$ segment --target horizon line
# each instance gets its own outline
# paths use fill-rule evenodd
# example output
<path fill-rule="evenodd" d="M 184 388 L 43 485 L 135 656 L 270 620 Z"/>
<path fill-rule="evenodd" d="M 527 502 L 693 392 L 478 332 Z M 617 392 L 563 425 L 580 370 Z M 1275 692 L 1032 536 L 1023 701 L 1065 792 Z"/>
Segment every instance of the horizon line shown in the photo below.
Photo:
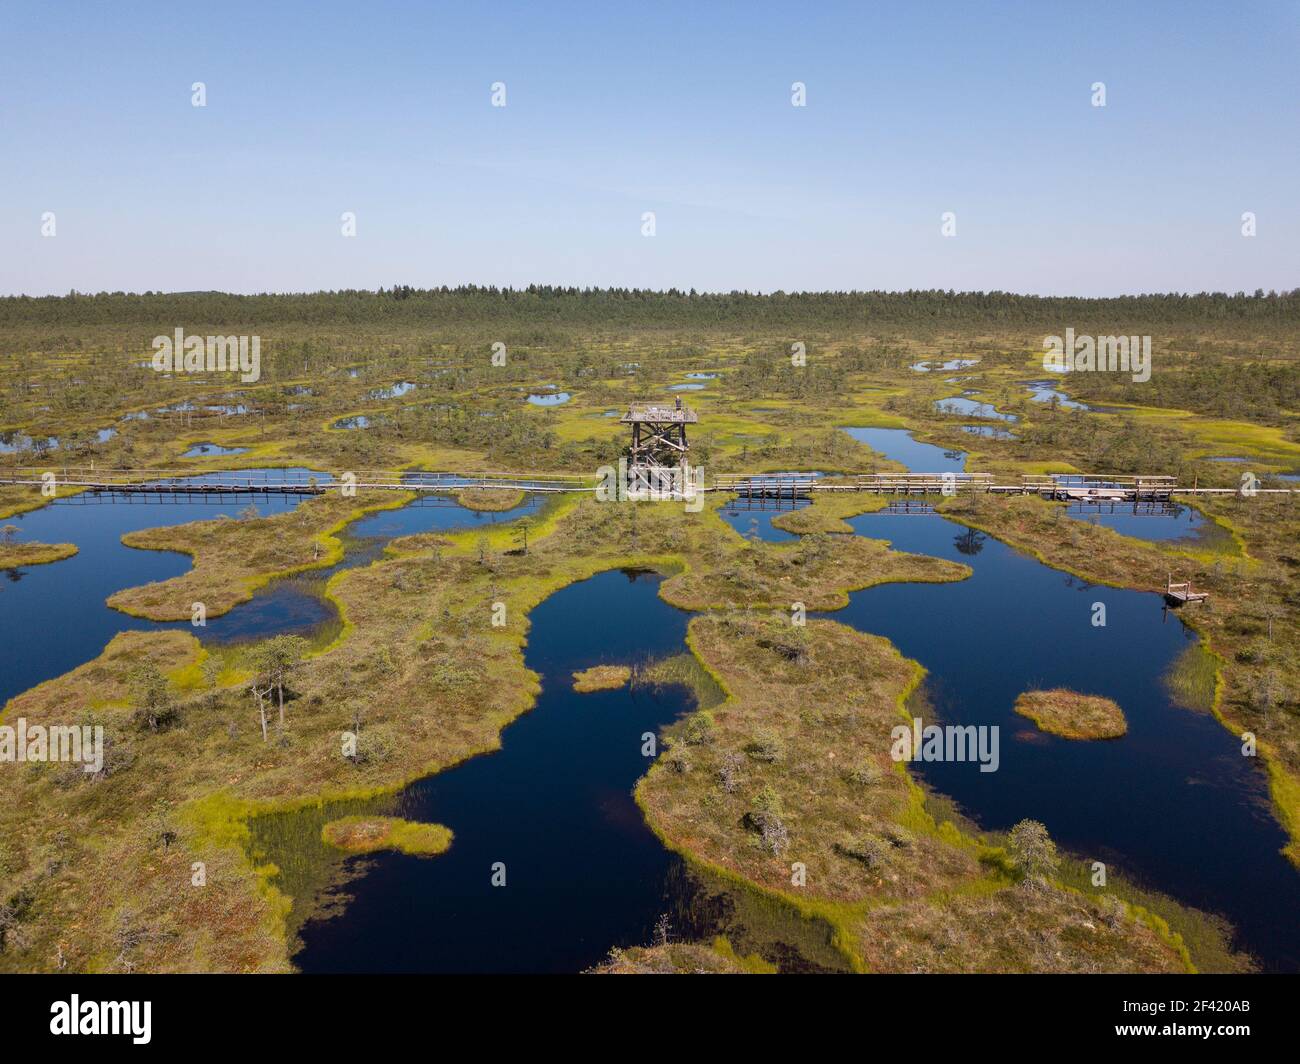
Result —
<path fill-rule="evenodd" d="M 610 293 L 663 296 L 688 299 L 743 297 L 755 299 L 824 297 L 911 296 L 921 295 L 960 298 L 1000 296 L 1024 300 L 1062 300 L 1099 301 L 1175 298 L 1181 299 L 1214 298 L 1256 300 L 1281 299 L 1300 296 L 1300 288 L 1243 290 L 1151 291 L 1105 295 L 1038 294 L 999 289 L 970 289 L 960 290 L 939 288 L 877 289 L 712 290 L 615 286 L 580 286 L 535 282 L 523 287 L 466 282 L 461 284 L 420 287 L 402 284 L 389 287 L 298 290 L 267 290 L 243 292 L 221 289 L 153 290 L 135 291 L 119 290 L 81 291 L 74 288 L 62 295 L 17 293 L 0 294 L 0 300 L 46 301 L 85 298 L 155 298 L 217 295 L 243 299 L 274 297 L 308 297 L 346 295 L 390 295 L 401 290 L 404 298 L 429 294 L 486 293 L 498 295 L 554 294 L 568 296 Z"/>

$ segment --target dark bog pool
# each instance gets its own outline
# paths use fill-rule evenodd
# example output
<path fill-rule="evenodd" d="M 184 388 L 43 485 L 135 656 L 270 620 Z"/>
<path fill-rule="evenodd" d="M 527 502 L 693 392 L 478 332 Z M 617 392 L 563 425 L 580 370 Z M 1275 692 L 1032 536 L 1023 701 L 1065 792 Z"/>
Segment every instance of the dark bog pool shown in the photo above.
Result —
<path fill-rule="evenodd" d="M 935 790 L 950 796 L 985 828 L 1005 828 L 1026 817 L 1042 820 L 1063 848 L 1104 862 L 1186 903 L 1227 916 L 1247 948 L 1269 969 L 1300 970 L 1300 877 L 1279 852 L 1286 840 L 1269 807 L 1263 771 L 1212 717 L 1175 706 L 1160 679 L 1194 638 L 1155 595 L 1090 586 L 939 516 L 871 514 L 849 520 L 858 534 L 891 540 L 896 548 L 966 562 L 975 574 L 963 583 L 888 585 L 856 593 L 831 618 L 886 637 L 928 669 L 926 695 L 936 722 L 999 727 L 999 770 L 981 774 L 975 764 L 918 763 L 913 766 Z M 342 919 L 311 919 L 303 926 L 297 963 L 307 971 L 576 971 L 600 961 L 611 947 L 648 942 L 660 915 L 671 912 L 683 937 L 705 937 L 719 929 L 681 862 L 656 842 L 630 796 L 647 765 L 642 740 L 693 706 L 680 687 L 573 694 L 570 673 L 595 664 L 637 661 L 682 652 L 687 616 L 658 599 L 659 576 L 610 572 L 564 589 L 533 609 L 525 660 L 543 679 L 538 704 L 503 731 L 502 749 L 410 786 L 389 802 L 390 813 L 449 826 L 457 837 L 448 853 L 428 860 L 391 853 L 347 860 L 352 898 Z M 83 553 L 68 561 L 12 572 L 0 586 L 0 696 L 6 697 L 94 657 L 115 631 L 148 626 L 102 605 L 112 590 L 178 574 L 190 564 L 183 555 L 129 550 L 118 542 L 123 531 L 215 516 L 211 505 L 167 506 L 70 500 L 15 519 L 23 538 L 78 543 Z M 1130 732 L 1118 741 L 1074 742 L 1045 735 L 1010 710 L 1021 691 L 1059 686 L 1112 697 L 1124 708 Z M 395 535 L 513 518 L 536 504 L 505 514 L 477 515 L 445 502 L 373 514 L 350 527 L 345 565 L 362 564 Z M 294 583 L 285 581 L 228 614 L 231 633 L 266 634 L 292 626 Z M 961 470 L 965 456 L 916 442 L 902 430 L 854 430 L 880 452 L 921 471 Z M 1091 624 L 1096 601 L 1106 604 L 1106 627 Z M 492 886 L 493 865 L 505 864 L 506 886 Z M 269 496 L 262 506 L 290 508 L 295 499 Z"/>
<path fill-rule="evenodd" d="M 1087 411 L 1091 409 L 1087 404 L 1071 399 L 1054 386 L 1054 381 L 1026 381 L 1026 385 L 1034 401 L 1048 403 L 1054 400 L 1060 408 Z"/>
<path fill-rule="evenodd" d="M 630 792 L 650 763 L 642 752 L 643 736 L 669 723 L 694 704 L 686 689 L 672 687 L 654 694 L 626 688 L 582 695 L 572 692 L 572 671 L 603 663 L 623 663 L 682 652 L 688 616 L 658 598 L 659 575 L 610 571 L 559 591 L 533 610 L 525 663 L 542 677 L 542 690 L 535 707 L 504 730 L 501 749 L 414 784 L 402 792 L 394 811 L 405 818 L 446 824 L 456 835 L 448 852 L 429 860 L 392 853 L 348 860 L 366 863 L 343 918 L 308 922 L 300 932 L 304 947 L 294 960 L 306 971 L 574 972 L 601 961 L 612 946 L 650 942 L 658 916 L 677 907 L 674 888 L 683 881 L 678 859 L 664 849 L 646 826 Z M 506 886 L 492 886 L 493 866 L 505 865 Z"/>
<path fill-rule="evenodd" d="M 797 539 L 796 535 L 774 526 L 771 521 L 779 515 L 809 505 L 809 500 L 750 498 L 738 498 L 723 505 L 718 511 L 719 516 L 728 524 L 743 536 L 768 542 L 782 542 Z"/>
<path fill-rule="evenodd" d="M 456 530 L 514 519 L 537 510 L 541 502 L 535 495 L 510 511 L 495 513 L 474 512 L 443 496 L 424 496 L 400 509 L 375 513 L 350 524 L 345 537 L 345 558 L 337 565 L 274 581 L 226 615 L 208 618 L 204 628 L 193 628 L 188 621 L 160 624 L 129 616 L 107 606 L 106 599 L 119 590 L 175 577 L 190 569 L 190 557 L 178 552 L 133 549 L 122 544 L 121 536 L 132 531 L 237 515 L 251 505 L 264 517 L 293 509 L 305 496 L 272 493 L 201 498 L 169 497 L 163 503 L 156 497 L 115 493 L 86 493 L 56 500 L 46 507 L 3 520 L 19 529 L 16 540 L 77 544 L 79 554 L 57 563 L 0 570 L 0 704 L 28 688 L 64 673 L 96 657 L 113 636 L 123 631 L 174 628 L 190 631 L 204 641 L 221 644 L 288 633 L 309 635 L 334 618 L 335 610 L 320 594 L 323 584 L 337 570 L 369 563 L 392 537 L 418 532 Z M 240 476 L 270 482 L 314 475 L 306 469 L 241 470 Z M 218 473 L 186 479 L 209 483 Z M 24 637 L 23 633 L 47 633 L 43 638 Z M 177 547 L 183 545 L 183 532 L 177 532 Z"/>
<path fill-rule="evenodd" d="M 965 470 L 965 452 L 950 450 L 915 440 L 909 431 L 903 429 L 847 427 L 843 429 L 848 435 L 888 458 L 903 463 L 909 471 L 930 473 L 961 472 Z"/>
<path fill-rule="evenodd" d="M 1162 606 L 1160 595 L 1097 587 L 1043 565 L 996 540 L 938 516 L 895 516 L 881 513 L 848 519 L 858 534 L 888 540 L 898 549 L 955 560 L 973 567 L 973 577 L 959 583 L 886 585 L 851 594 L 849 607 L 826 616 L 886 637 L 927 669 L 926 693 L 940 722 L 999 726 L 1001 764 L 996 772 L 982 773 L 971 763 L 918 763 L 914 766 L 933 788 L 953 798 L 986 829 L 1006 828 L 1026 817 L 1042 820 L 1059 844 L 1087 858 L 1114 863 L 1144 883 L 1189 904 L 1226 916 L 1239 931 L 1239 943 L 1272 969 L 1300 969 L 1300 876 L 1280 852 L 1287 839 L 1271 811 L 1264 772 L 1255 759 L 1241 756 L 1240 741 L 1209 715 L 1178 707 L 1171 699 L 1161 678 L 1196 637 Z M 1124 710 L 1130 730 L 1122 739 L 1084 743 L 1048 736 L 1011 710 L 1017 696 L 1025 690 L 1060 686 L 1114 698 Z M 1122 511 L 1104 522 L 1127 534 L 1150 538 L 1183 538 L 1200 530 L 1200 515 L 1186 507 L 1148 517 Z M 878 434 L 865 442 L 914 469 L 932 471 L 935 457 L 898 430 L 864 430 Z M 1106 627 L 1092 626 L 1094 602 L 1106 604 Z"/>
<path fill-rule="evenodd" d="M 993 404 L 961 396 L 935 400 L 934 407 L 938 412 L 948 414 L 959 414 L 979 418 L 987 418 L 1013 422 L 1018 420 L 1017 415 L 999 412 Z"/>
<path fill-rule="evenodd" d="M 1069 505 L 1065 511 L 1072 519 L 1102 525 L 1129 537 L 1158 542 L 1179 542 L 1191 547 L 1203 548 L 1217 546 L 1235 553 L 1228 531 L 1192 507 L 1172 503 L 1094 502 L 1081 501 Z"/>
<path fill-rule="evenodd" d="M 503 730 L 501 748 L 419 782 L 376 804 L 375 811 L 448 826 L 456 836 L 448 852 L 428 859 L 392 853 L 342 858 L 319 843 L 319 823 L 358 810 L 349 806 L 261 818 L 251 825 L 258 857 L 287 870 L 287 887 L 300 893 L 296 904 L 315 914 L 296 930 L 301 946 L 293 960 L 305 972 L 577 972 L 603 961 L 612 949 L 654 942 L 661 918 L 674 939 L 707 941 L 725 934 L 743 956 L 756 952 L 789 971 L 843 970 L 845 961 L 833 945 L 831 929 L 759 894 L 718 882 L 664 848 L 646 825 L 631 792 L 652 761 L 642 752 L 646 737 L 695 707 L 695 698 L 684 686 L 634 687 L 579 695 L 572 691 L 572 672 L 605 663 L 632 663 L 683 653 L 688 616 L 659 598 L 660 574 L 612 570 L 560 590 L 533 610 L 524 662 L 541 676 L 541 692 L 534 707 Z M 506 883 L 493 886 L 493 873 L 503 865 Z"/>
<path fill-rule="evenodd" d="M 847 609 L 827 616 L 888 638 L 927 669 L 928 698 L 941 722 L 999 726 L 1001 762 L 997 772 L 983 773 L 972 763 L 924 763 L 915 766 L 931 786 L 954 799 L 984 827 L 1000 830 L 1028 817 L 1043 821 L 1059 844 L 1089 859 L 1113 862 L 1146 883 L 1186 903 L 1225 915 L 1240 931 L 1240 944 L 1272 968 L 1300 969 L 1300 877 L 1280 852 L 1287 839 L 1270 811 L 1265 776 L 1256 759 L 1241 756 L 1240 741 L 1208 715 L 1175 706 L 1161 678 L 1194 637 L 1175 617 L 1165 615 L 1159 595 L 1092 586 L 1016 553 L 1004 544 L 939 517 L 867 515 L 849 520 L 858 534 L 890 540 L 896 548 L 964 562 L 975 570 L 970 580 L 947 585 L 888 585 L 853 594 Z M 1011 710 L 1023 690 L 1060 686 L 1115 699 L 1125 711 L 1130 732 L 1118 740 L 1082 742 L 1047 736 Z M 1092 626 L 1093 602 L 1106 604 L 1106 627 Z"/>
<path fill-rule="evenodd" d="M 57 500 L 42 509 L 4 519 L 19 529 L 17 540 L 77 544 L 80 553 L 57 563 L 6 570 L 0 573 L 0 705 L 16 694 L 78 666 L 98 655 L 115 634 L 128 630 L 190 625 L 159 625 L 110 609 L 104 601 L 116 591 L 177 576 L 191 568 L 190 557 L 180 553 L 127 548 L 120 537 L 130 531 L 211 519 L 223 514 L 233 517 L 252 504 L 264 516 L 291 510 L 303 497 L 290 495 L 231 495 L 215 501 L 169 501 L 164 504 L 145 496 L 110 493 L 88 493 Z M 222 617 L 209 620 L 209 630 L 215 632 Z"/>

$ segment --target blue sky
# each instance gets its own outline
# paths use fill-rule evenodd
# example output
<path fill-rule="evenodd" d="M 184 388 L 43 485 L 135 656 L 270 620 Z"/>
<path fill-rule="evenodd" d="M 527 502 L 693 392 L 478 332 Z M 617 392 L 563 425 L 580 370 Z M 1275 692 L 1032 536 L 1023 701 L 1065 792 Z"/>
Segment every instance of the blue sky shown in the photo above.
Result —
<path fill-rule="evenodd" d="M 472 283 L 609 285 L 712 290 L 956 288 L 1086 295 L 1300 287 L 1300 4 L 1121 3 L 643 4 L 16 3 L 6 0 L 0 22 L 0 294 L 213 289 L 252 291 Z M 342 212 L 356 212 L 357 237 L 340 236 Z M 192 82 L 206 82 L 207 107 L 191 107 Z M 807 107 L 791 107 L 792 82 L 807 84 Z M 1242 212 L 1256 213 L 1258 236 L 1241 237 Z M 505 82 L 507 107 L 491 107 L 490 85 Z M 956 213 L 957 236 L 940 236 L 943 212 Z M 57 236 L 41 237 L 41 215 L 54 211 Z M 1106 83 L 1107 107 L 1090 105 L 1095 81 Z M 656 235 L 641 235 L 644 211 L 655 212 Z"/>

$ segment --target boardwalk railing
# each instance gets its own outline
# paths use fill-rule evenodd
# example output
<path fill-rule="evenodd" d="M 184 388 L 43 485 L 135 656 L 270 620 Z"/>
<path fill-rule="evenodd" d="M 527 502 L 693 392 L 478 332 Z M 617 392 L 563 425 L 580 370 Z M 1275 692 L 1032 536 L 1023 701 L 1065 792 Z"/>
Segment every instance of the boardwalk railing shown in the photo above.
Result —
<path fill-rule="evenodd" d="M 563 474 L 475 473 L 358 470 L 345 473 L 316 472 L 306 469 L 251 469 L 202 473 L 181 470 L 111 469 L 88 467 L 0 467 L 0 484 L 43 486 L 51 473 L 57 486 L 120 492 L 200 493 L 246 493 L 277 492 L 297 494 L 317 494 L 349 484 L 355 488 L 423 492 L 454 492 L 470 488 L 506 489 L 545 493 L 595 490 L 596 477 Z"/>
<path fill-rule="evenodd" d="M 814 492 L 865 492 L 908 495 L 921 494 L 949 494 L 992 490 L 992 475 L 985 473 L 951 473 L 891 473 L 815 476 L 807 474 L 729 474 L 714 476 L 711 490 L 738 494 L 743 497 L 808 497 Z"/>
<path fill-rule="evenodd" d="M 118 469 L 89 466 L 0 466 L 0 485 L 45 486 L 52 474 L 57 487 L 121 493 L 192 494 L 262 493 L 319 494 L 348 484 L 359 490 L 390 490 L 423 493 L 452 493 L 471 488 L 518 490 L 534 493 L 594 492 L 602 480 L 599 476 L 521 472 L 439 472 L 408 470 L 362 470 L 335 473 L 277 468 L 200 472 L 172 469 Z M 996 479 L 994 474 L 979 472 L 912 473 L 829 475 L 802 473 L 716 474 L 705 483 L 702 489 L 750 498 L 806 499 L 816 492 L 868 492 L 893 495 L 948 495 L 981 492 L 1000 494 L 1031 494 L 1066 501 L 1168 501 L 1172 495 L 1222 495 L 1245 494 L 1236 488 L 1179 487 L 1169 476 L 1121 476 L 1082 474 L 1025 475 Z M 1300 489 L 1259 487 L 1249 494 L 1293 494 Z"/>

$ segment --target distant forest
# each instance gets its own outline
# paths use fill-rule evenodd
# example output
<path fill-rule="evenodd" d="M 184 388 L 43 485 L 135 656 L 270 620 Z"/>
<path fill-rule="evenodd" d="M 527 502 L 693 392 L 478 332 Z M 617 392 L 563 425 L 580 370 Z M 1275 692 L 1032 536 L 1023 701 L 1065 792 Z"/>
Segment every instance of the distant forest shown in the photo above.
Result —
<path fill-rule="evenodd" d="M 70 294 L 57 297 L 0 297 L 0 326 L 69 326 L 177 322 L 237 324 L 342 324 L 443 325 L 489 322 L 527 324 L 778 327 L 884 324 L 903 328 L 922 325 L 1054 326 L 1110 323 L 1107 332 L 1135 322 L 1210 327 L 1238 324 L 1267 328 L 1292 327 L 1300 323 L 1300 288 L 1288 292 L 1157 294 L 1098 299 L 934 290 L 897 292 L 717 293 L 614 288 L 592 289 L 531 285 L 523 289 L 471 286 L 418 289 L 399 284 L 389 289 L 286 294 L 237 295 L 219 292 Z"/>

